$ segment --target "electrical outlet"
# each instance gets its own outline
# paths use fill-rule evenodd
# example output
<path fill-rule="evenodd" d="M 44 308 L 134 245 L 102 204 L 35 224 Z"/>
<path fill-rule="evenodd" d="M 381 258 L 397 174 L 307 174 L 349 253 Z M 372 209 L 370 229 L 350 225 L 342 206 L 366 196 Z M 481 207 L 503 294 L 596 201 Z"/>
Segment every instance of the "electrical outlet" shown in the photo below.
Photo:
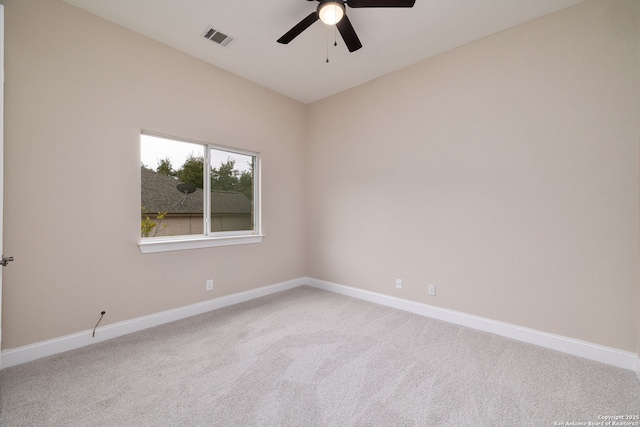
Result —
<path fill-rule="evenodd" d="M 213 289 L 213 281 L 212 279 L 208 279 L 206 282 L 206 290 L 208 291 L 212 291 Z"/>
<path fill-rule="evenodd" d="M 398 289 L 402 289 L 403 287 L 403 283 L 402 279 L 398 279 L 400 278 L 396 279 L 396 288 Z"/>
<path fill-rule="evenodd" d="M 434 296 L 436 295 L 436 290 L 435 285 L 431 284 L 432 285 L 428 285 L 428 291 L 429 295 Z"/>

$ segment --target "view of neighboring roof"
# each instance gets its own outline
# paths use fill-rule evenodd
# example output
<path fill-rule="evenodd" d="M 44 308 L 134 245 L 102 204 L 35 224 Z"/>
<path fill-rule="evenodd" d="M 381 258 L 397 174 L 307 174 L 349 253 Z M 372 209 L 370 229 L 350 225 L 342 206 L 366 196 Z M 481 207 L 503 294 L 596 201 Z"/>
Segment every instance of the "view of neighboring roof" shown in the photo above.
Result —
<path fill-rule="evenodd" d="M 163 175 L 148 169 L 141 167 L 141 206 L 145 208 L 148 213 L 166 212 L 170 214 L 203 214 L 203 189 L 197 188 L 193 193 L 186 195 L 178 190 L 177 186 L 183 182 L 168 176 Z M 213 214 L 252 214 L 251 202 L 244 194 L 237 192 L 218 191 L 213 190 L 211 200 L 211 209 Z"/>

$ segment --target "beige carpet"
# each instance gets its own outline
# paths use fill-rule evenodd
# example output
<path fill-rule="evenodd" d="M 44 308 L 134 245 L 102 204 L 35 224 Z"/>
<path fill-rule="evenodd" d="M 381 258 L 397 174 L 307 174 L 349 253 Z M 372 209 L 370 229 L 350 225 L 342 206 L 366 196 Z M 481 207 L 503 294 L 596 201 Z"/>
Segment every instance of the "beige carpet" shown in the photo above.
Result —
<path fill-rule="evenodd" d="M 308 287 L 303 287 L 0 371 L 0 414 L 3 426 L 449 426 L 552 426 L 556 423 L 602 421 L 597 417 L 640 414 L 640 383 L 634 373 L 522 343 Z"/>

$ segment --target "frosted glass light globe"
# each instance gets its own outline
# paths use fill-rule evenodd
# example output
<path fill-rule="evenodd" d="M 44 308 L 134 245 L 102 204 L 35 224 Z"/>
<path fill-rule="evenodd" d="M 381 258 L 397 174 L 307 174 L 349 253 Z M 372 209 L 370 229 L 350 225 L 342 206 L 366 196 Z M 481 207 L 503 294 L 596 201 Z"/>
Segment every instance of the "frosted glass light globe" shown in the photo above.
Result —
<path fill-rule="evenodd" d="M 336 2 L 327 2 L 319 5 L 318 13 L 320 20 L 324 23 L 328 25 L 334 25 L 338 23 L 344 16 L 344 8 L 343 4 Z"/>

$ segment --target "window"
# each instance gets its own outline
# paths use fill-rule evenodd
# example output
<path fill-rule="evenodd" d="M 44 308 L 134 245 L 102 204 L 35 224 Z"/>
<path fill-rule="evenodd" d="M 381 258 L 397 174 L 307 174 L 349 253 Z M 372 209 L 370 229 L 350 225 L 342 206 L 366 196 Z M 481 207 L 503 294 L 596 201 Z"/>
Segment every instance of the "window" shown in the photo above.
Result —
<path fill-rule="evenodd" d="M 141 175 L 140 248 L 143 253 L 247 243 L 261 242 L 259 206 L 259 156 L 255 153 L 142 133 L 141 138 Z"/>

